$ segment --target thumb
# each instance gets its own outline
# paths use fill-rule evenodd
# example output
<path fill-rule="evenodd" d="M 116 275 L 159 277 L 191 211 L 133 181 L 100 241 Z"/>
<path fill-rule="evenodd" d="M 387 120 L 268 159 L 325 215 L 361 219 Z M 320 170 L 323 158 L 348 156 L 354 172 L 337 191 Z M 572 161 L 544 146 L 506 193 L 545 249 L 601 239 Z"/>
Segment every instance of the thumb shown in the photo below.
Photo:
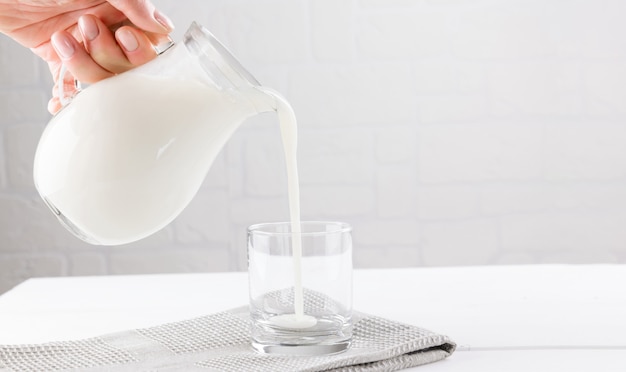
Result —
<path fill-rule="evenodd" d="M 111 5 L 120 11 L 136 26 L 146 31 L 155 33 L 164 34 L 171 32 L 174 28 L 172 21 L 155 7 L 149 0 L 107 0 Z"/>

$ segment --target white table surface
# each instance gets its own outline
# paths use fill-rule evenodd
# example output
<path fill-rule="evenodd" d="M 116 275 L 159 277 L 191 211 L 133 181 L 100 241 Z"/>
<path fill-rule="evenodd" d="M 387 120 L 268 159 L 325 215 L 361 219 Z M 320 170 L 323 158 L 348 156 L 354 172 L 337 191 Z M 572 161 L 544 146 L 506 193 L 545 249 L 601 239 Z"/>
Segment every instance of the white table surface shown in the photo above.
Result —
<path fill-rule="evenodd" d="M 531 265 L 527 266 L 507 266 L 354 270 L 354 306 L 357 310 L 412 324 L 447 335 L 459 345 L 456 353 L 444 361 L 416 368 L 415 371 L 626 371 L 626 265 Z M 36 343 L 84 338 L 133 328 L 146 327 L 208 314 L 247 304 L 247 273 L 177 274 L 122 276 L 45 278 L 29 279 L 0 297 L 0 344 Z"/>

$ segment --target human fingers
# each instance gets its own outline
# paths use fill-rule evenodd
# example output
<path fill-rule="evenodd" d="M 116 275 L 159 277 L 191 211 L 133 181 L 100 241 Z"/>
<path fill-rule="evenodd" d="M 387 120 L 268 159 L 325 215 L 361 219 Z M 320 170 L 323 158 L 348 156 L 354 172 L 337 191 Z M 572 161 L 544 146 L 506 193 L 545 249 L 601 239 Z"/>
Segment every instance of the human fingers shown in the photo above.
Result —
<path fill-rule="evenodd" d="M 114 75 L 112 72 L 107 70 L 94 61 L 82 45 L 77 42 L 71 34 L 66 31 L 57 31 L 51 37 L 51 42 L 53 47 L 61 61 L 68 71 L 78 80 L 87 83 L 92 83 Z"/>
<path fill-rule="evenodd" d="M 130 64 L 134 66 L 139 66 L 155 58 L 157 54 L 153 46 L 149 37 L 145 33 L 130 26 L 124 26 L 115 31 L 115 37 Z"/>
<path fill-rule="evenodd" d="M 125 14 L 132 23 L 138 27 L 146 31 L 162 34 L 166 34 L 172 31 L 174 28 L 172 21 L 160 11 L 148 0 L 138 0 L 134 1 L 124 0 L 107 0 L 111 5 Z"/>
<path fill-rule="evenodd" d="M 79 18 L 78 23 L 78 28 L 82 37 L 85 48 L 93 60 L 99 65 L 106 70 L 115 73 L 121 73 L 133 67 L 125 55 L 113 34 L 100 19 L 92 15 L 84 15 Z"/>
<path fill-rule="evenodd" d="M 115 31 L 115 35 L 97 17 L 90 15 L 85 15 L 79 19 L 78 24 L 87 50 L 90 55 L 100 66 L 109 71 L 115 73 L 120 73 L 128 70 L 133 67 L 143 64 L 155 58 L 157 54 L 154 49 L 150 35 L 147 35 L 134 27 L 128 26 L 121 26 Z"/>

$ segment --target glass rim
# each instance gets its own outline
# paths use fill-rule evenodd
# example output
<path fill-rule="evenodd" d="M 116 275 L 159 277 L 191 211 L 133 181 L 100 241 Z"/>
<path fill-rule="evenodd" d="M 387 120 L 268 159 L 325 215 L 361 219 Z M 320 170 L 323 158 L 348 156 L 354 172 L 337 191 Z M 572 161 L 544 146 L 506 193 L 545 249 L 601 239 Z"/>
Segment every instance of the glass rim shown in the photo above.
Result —
<path fill-rule="evenodd" d="M 332 230 L 300 232 L 299 233 L 291 231 L 281 232 L 264 230 L 266 227 L 287 226 L 290 230 L 291 226 L 291 222 L 277 222 L 259 223 L 251 225 L 247 228 L 247 234 L 252 234 L 270 236 L 287 236 L 295 234 L 298 234 L 302 236 L 317 236 L 341 233 L 347 233 L 352 231 L 352 226 L 348 223 L 337 221 L 326 221 L 317 220 L 313 221 L 301 221 L 299 225 L 317 225 L 324 226 L 333 225 L 338 228 Z"/>

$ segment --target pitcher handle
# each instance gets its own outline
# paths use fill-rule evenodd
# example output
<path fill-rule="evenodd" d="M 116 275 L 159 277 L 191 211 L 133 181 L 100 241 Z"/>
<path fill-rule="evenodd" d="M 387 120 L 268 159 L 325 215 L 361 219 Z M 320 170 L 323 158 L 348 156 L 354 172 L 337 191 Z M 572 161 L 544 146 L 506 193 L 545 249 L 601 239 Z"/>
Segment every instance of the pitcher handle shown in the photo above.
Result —
<path fill-rule="evenodd" d="M 74 79 L 74 88 L 72 94 L 68 94 L 65 90 L 65 77 L 67 70 L 65 64 L 62 64 L 60 69 L 58 82 L 57 93 L 62 107 L 67 106 L 78 93 L 82 90 L 82 86 L 79 80 Z M 159 56 L 176 44 L 175 43 L 172 38 L 168 36 L 161 37 L 161 41 L 153 43 L 153 47 L 158 56 Z"/>
<path fill-rule="evenodd" d="M 60 69 L 58 82 L 57 85 L 57 93 L 62 107 L 66 106 L 72 101 L 73 97 L 81 91 L 82 87 L 80 81 L 74 78 L 74 89 L 71 95 L 65 91 L 65 76 L 67 72 L 66 65 L 62 64 Z"/>

